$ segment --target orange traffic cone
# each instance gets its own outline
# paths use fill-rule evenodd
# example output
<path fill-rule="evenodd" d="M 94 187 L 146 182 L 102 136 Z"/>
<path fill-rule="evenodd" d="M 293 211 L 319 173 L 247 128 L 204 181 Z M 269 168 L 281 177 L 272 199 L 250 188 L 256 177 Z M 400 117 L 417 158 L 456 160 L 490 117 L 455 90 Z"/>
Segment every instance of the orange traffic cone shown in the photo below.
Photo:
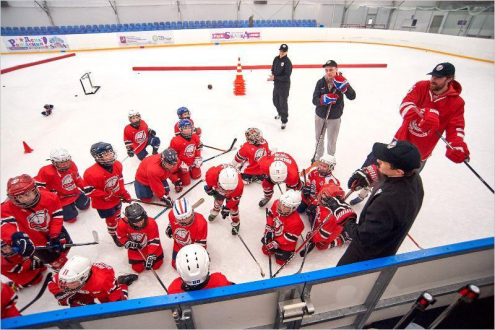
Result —
<path fill-rule="evenodd" d="M 24 153 L 30 153 L 34 150 L 28 146 L 26 142 L 23 141 L 24 151 Z"/>
<path fill-rule="evenodd" d="M 245 82 L 243 78 L 242 71 L 242 69 L 240 61 L 240 56 L 238 59 L 237 71 L 237 75 L 236 78 L 234 82 L 234 94 L 238 96 L 241 95 L 245 95 Z"/>

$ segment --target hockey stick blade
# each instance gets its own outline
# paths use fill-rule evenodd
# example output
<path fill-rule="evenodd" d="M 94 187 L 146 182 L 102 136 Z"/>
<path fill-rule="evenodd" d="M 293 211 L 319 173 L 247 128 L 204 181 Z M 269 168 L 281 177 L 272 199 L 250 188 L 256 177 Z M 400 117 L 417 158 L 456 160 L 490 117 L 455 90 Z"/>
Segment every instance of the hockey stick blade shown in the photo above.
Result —
<path fill-rule="evenodd" d="M 98 244 L 99 244 L 99 236 L 97 231 L 93 230 L 92 232 L 94 240 L 95 243 Z"/>
<path fill-rule="evenodd" d="M 31 306 L 33 304 L 38 300 L 39 300 L 46 290 L 48 284 L 52 277 L 52 273 L 50 272 L 48 272 L 46 277 L 40 289 L 40 290 L 33 300 L 25 306 L 20 310 L 18 311 L 21 313 Z"/>
<path fill-rule="evenodd" d="M 136 202 L 146 204 L 158 206 L 165 207 L 167 206 L 164 204 L 152 202 L 148 202 L 138 199 L 131 199 L 132 202 Z"/>
<path fill-rule="evenodd" d="M 201 205 L 205 201 L 204 198 L 200 198 L 195 204 L 193 204 L 192 208 L 195 209 Z"/>
<path fill-rule="evenodd" d="M 252 253 L 249 248 L 240 235 L 238 231 L 236 236 L 238 236 L 242 243 L 245 247 L 251 256 L 258 266 L 260 270 L 260 274 L 264 279 L 265 275 L 265 274 L 261 266 Z"/>

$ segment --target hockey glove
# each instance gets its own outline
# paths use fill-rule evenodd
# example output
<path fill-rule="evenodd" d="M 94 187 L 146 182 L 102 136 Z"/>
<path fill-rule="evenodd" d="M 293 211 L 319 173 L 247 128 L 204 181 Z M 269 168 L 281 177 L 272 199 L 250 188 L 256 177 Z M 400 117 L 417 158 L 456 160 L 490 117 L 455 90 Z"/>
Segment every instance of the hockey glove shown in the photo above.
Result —
<path fill-rule="evenodd" d="M 20 255 L 24 257 L 28 257 L 32 255 L 34 253 L 35 249 L 33 242 L 31 240 L 27 234 L 23 232 L 16 232 L 11 236 L 12 244 L 13 249 Z"/>
<path fill-rule="evenodd" d="M 276 250 L 279 249 L 280 245 L 276 240 L 274 240 L 265 245 L 265 247 L 268 253 L 271 254 L 275 253 Z"/>
<path fill-rule="evenodd" d="M 353 190 L 357 191 L 363 188 L 368 187 L 379 181 L 379 174 L 378 169 L 375 165 L 371 165 L 364 168 L 356 170 L 351 177 L 348 182 L 348 187 L 350 190 L 356 180 L 357 184 Z"/>
<path fill-rule="evenodd" d="M 172 238 L 173 234 L 172 228 L 170 222 L 169 225 L 167 227 L 165 232 L 168 237 L 171 238 Z"/>
<path fill-rule="evenodd" d="M 151 270 L 155 264 L 157 259 L 156 255 L 155 254 L 151 254 L 149 255 L 148 255 L 146 260 L 145 262 L 145 266 L 146 270 Z"/>
<path fill-rule="evenodd" d="M 265 245 L 269 244 L 274 238 L 274 228 L 270 226 L 266 225 L 265 228 L 265 232 L 264 236 L 261 240 L 262 244 Z"/>
<path fill-rule="evenodd" d="M 120 196 L 123 202 L 127 203 L 131 203 L 131 199 L 132 199 L 129 193 L 130 192 L 128 192 L 124 190 Z"/>
<path fill-rule="evenodd" d="M 178 193 L 182 191 L 183 189 L 183 184 L 181 180 L 179 179 L 178 181 L 174 183 L 175 188 L 175 192 Z"/>
<path fill-rule="evenodd" d="M 131 148 L 127 148 L 127 153 L 129 157 L 134 157 L 135 154 L 133 149 Z"/>
<path fill-rule="evenodd" d="M 44 263 L 38 258 L 37 257 L 33 257 L 31 260 L 30 270 L 35 270 L 44 267 Z"/>
<path fill-rule="evenodd" d="M 138 242 L 134 242 L 134 241 L 129 240 L 124 244 L 124 248 L 130 250 L 138 250 L 142 247 L 141 246 Z"/>
<path fill-rule="evenodd" d="M 227 218 L 230 214 L 230 209 L 225 206 L 222 206 L 221 215 L 223 219 Z"/>
<path fill-rule="evenodd" d="M 156 131 L 152 130 L 154 129 L 149 128 L 148 131 L 149 136 L 151 137 L 155 137 L 156 135 Z"/>
<path fill-rule="evenodd" d="M 322 105 L 332 105 L 336 103 L 339 96 L 331 93 L 327 93 L 329 94 L 324 94 L 320 97 L 320 101 Z"/>
<path fill-rule="evenodd" d="M 300 254 L 301 257 L 303 257 L 311 252 L 314 248 L 315 247 L 315 243 L 314 242 L 310 240 L 305 248 L 306 249 L 301 250 L 299 254 Z"/>
<path fill-rule="evenodd" d="M 82 188 L 83 193 L 87 196 L 91 194 L 95 189 L 93 186 L 84 186 L 86 187 Z"/>
<path fill-rule="evenodd" d="M 340 196 L 334 197 L 328 197 L 326 196 L 322 198 L 321 202 L 323 206 L 331 210 L 336 218 L 338 225 L 342 226 L 348 221 L 352 219 L 356 219 L 357 217 L 356 213 L 353 210 L 346 202 L 344 202 Z"/>
<path fill-rule="evenodd" d="M 301 191 L 303 196 L 307 199 L 309 198 L 311 194 L 312 186 L 310 185 L 307 185 L 303 186 L 303 187 Z"/>
<path fill-rule="evenodd" d="M 341 233 L 336 239 L 331 242 L 328 248 L 340 247 L 344 245 L 345 241 L 345 240 Z"/>
<path fill-rule="evenodd" d="M 306 212 L 307 214 L 314 217 L 316 214 L 317 205 L 313 204 L 312 204 L 307 207 Z"/>
<path fill-rule="evenodd" d="M 431 135 L 438 129 L 440 121 L 439 116 L 439 111 L 434 109 L 430 109 L 428 108 L 426 109 L 421 109 L 424 111 L 424 115 L 423 119 L 419 122 L 418 126 L 423 132 L 428 133 L 428 136 Z"/>
<path fill-rule="evenodd" d="M 459 140 L 451 142 L 450 145 L 454 148 L 452 149 L 448 146 L 447 145 L 446 157 L 448 158 L 455 163 L 461 163 L 465 160 L 469 161 L 469 157 L 470 153 L 469 151 L 466 143 L 459 139 Z"/>
<path fill-rule="evenodd" d="M 164 195 L 161 199 L 164 203 L 167 208 L 172 208 L 173 206 L 173 201 L 170 196 Z"/>
<path fill-rule="evenodd" d="M 184 173 L 190 172 L 189 171 L 189 167 L 185 162 L 181 162 L 181 163 L 179 167 L 181 172 Z"/>
<path fill-rule="evenodd" d="M 208 185 L 206 185 L 205 184 L 204 189 L 207 195 L 212 196 L 215 198 L 216 198 L 216 191 L 212 188 L 214 187 L 208 187 Z"/>
<path fill-rule="evenodd" d="M 200 168 L 203 162 L 202 157 L 198 157 L 200 156 L 194 158 L 194 164 L 193 162 L 194 167 L 199 168 Z"/>
<path fill-rule="evenodd" d="M 48 245 L 54 247 L 54 248 L 50 250 L 54 252 L 59 252 L 64 248 L 63 246 L 65 242 L 64 235 L 63 233 L 57 233 L 59 234 L 54 234 L 50 235 L 50 237 L 48 241 Z"/>
<path fill-rule="evenodd" d="M 341 93 L 345 93 L 347 91 L 348 83 L 348 82 L 344 76 L 340 72 L 334 77 L 333 82 L 333 84 Z"/>

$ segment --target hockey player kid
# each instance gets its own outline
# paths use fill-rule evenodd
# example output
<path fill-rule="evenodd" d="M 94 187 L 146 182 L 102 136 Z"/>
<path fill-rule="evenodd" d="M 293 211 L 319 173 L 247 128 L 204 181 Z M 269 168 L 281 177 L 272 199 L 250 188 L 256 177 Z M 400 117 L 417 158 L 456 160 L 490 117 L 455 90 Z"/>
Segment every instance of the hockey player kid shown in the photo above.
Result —
<path fill-rule="evenodd" d="M 261 241 L 263 245 L 262 252 L 266 255 L 270 255 L 275 254 L 275 259 L 278 264 L 283 265 L 290 257 L 294 253 L 299 236 L 304 231 L 304 225 L 299 215 L 296 210 L 301 202 L 301 192 L 290 189 L 283 194 L 280 199 L 275 201 L 267 214 L 267 221 L 264 235 Z"/>
<path fill-rule="evenodd" d="M 261 130 L 257 128 L 248 128 L 245 132 L 247 142 L 242 145 L 231 164 L 240 170 L 242 179 L 245 184 L 249 184 L 253 182 L 259 182 L 263 181 L 263 176 L 258 161 L 264 156 L 268 155 L 270 151 L 267 141 L 263 137 Z"/>
<path fill-rule="evenodd" d="M 232 235 L 237 235 L 240 226 L 239 205 L 243 193 L 244 185 L 241 176 L 236 169 L 227 164 L 217 166 L 213 167 L 208 170 L 205 176 L 206 185 L 204 187 L 206 193 L 210 196 L 214 196 L 214 207 L 210 212 L 209 221 L 213 221 L 220 212 L 224 220 L 230 214 L 232 230 Z"/>
<path fill-rule="evenodd" d="M 136 173 L 134 184 L 136 195 L 140 200 L 147 202 L 151 202 L 153 195 L 157 196 L 160 200 L 164 202 L 167 207 L 172 208 L 172 200 L 169 194 L 170 189 L 167 181 L 167 177 L 174 182 L 176 192 L 180 192 L 182 189 L 182 183 L 179 177 L 179 167 L 177 154 L 175 150 L 168 148 L 159 155 L 153 155 L 144 159 L 140 164 Z"/>
<path fill-rule="evenodd" d="M 16 301 L 18 298 L 17 294 L 14 291 L 8 284 L 1 282 L 1 319 L 13 317 L 22 316 L 21 315 L 16 306 Z"/>
<path fill-rule="evenodd" d="M 35 256 L 41 260 L 44 264 L 49 264 L 56 272 L 64 265 L 67 260 L 67 255 L 70 248 L 64 248 L 64 244 L 72 242 L 68 233 L 63 226 L 63 213 L 60 201 L 56 194 L 47 191 L 43 189 L 38 189 L 33 178 L 28 175 L 25 174 L 9 179 L 7 185 L 7 194 L 10 199 L 1 205 L 1 210 L 2 230 L 6 224 L 12 224 L 16 227 L 15 231 L 25 233 L 27 238 L 22 244 L 27 244 L 29 238 L 35 246 L 50 246 L 49 249 L 35 251 Z M 25 257 L 29 257 L 32 252 L 27 248 L 18 250 L 19 254 Z"/>
<path fill-rule="evenodd" d="M 180 276 L 171 283 L 168 289 L 168 294 L 174 294 L 220 287 L 236 284 L 229 281 L 224 275 L 219 272 L 210 274 L 209 268 L 210 264 L 209 256 L 205 248 L 198 244 L 191 244 L 182 248 L 177 255 L 177 270 Z"/>
<path fill-rule="evenodd" d="M 11 223 L 5 223 L 1 229 L 1 274 L 11 280 L 15 286 L 22 289 L 39 283 L 43 277 L 43 272 L 47 269 L 41 260 L 34 256 L 35 247 L 30 238 L 23 232 L 18 232 L 16 226 Z"/>
<path fill-rule="evenodd" d="M 163 263 L 164 255 L 160 240 L 158 226 L 155 220 L 147 215 L 147 213 L 141 205 L 137 203 L 133 203 L 125 208 L 125 217 L 119 223 L 117 229 L 117 234 L 120 242 L 128 251 L 129 263 L 134 271 L 138 273 L 152 269 L 156 270 L 160 268 Z"/>
<path fill-rule="evenodd" d="M 187 199 L 183 198 L 174 201 L 173 212 L 169 212 L 169 224 L 166 230 L 167 237 L 174 239 L 174 243 L 172 257 L 172 265 L 175 270 L 176 268 L 176 260 L 178 252 L 185 246 L 196 243 L 202 245 L 206 250 L 207 244 L 207 223 L 203 215 L 194 211 L 191 205 Z"/>
<path fill-rule="evenodd" d="M 71 156 L 68 151 L 62 148 L 55 148 L 50 151 L 50 159 L 52 164 L 44 166 L 39 170 L 38 175 L 34 178 L 37 185 L 57 194 L 61 202 L 63 209 L 63 218 L 65 222 L 72 223 L 77 220 L 78 210 L 85 210 L 89 208 L 90 204 L 90 200 L 84 193 L 85 189 L 88 193 L 91 189 L 86 189 L 85 184 L 79 174 L 76 164 L 71 160 Z"/>
<path fill-rule="evenodd" d="M 317 197 L 323 186 L 332 183 L 340 186 L 340 182 L 335 177 L 332 173 L 336 165 L 336 157 L 326 154 L 317 161 L 317 167 L 311 169 L 307 176 L 306 184 L 301 188 L 302 197 L 302 201 L 297 210 L 300 213 L 306 211 L 309 216 L 310 222 L 312 224 L 317 205 Z"/>
<path fill-rule="evenodd" d="M 175 136 L 180 135 L 179 124 L 180 120 L 183 119 L 188 119 L 191 121 L 192 125 L 194 128 L 193 132 L 197 134 L 200 138 L 201 137 L 202 131 L 200 127 L 195 127 L 194 122 L 190 117 L 191 114 L 189 109 L 185 107 L 180 107 L 177 111 L 178 119 L 179 119 L 177 123 L 175 124 L 174 129 Z"/>
<path fill-rule="evenodd" d="M 194 128 L 192 122 L 188 119 L 181 119 L 178 124 L 180 132 L 180 135 L 174 137 L 170 143 L 170 147 L 176 151 L 181 162 L 180 167 L 181 171 L 179 175 L 184 186 L 190 185 L 191 179 L 199 179 L 201 175 L 202 158 L 201 155 L 202 145 L 199 136 L 193 132 Z"/>
<path fill-rule="evenodd" d="M 262 157 L 259 162 L 260 168 L 264 178 L 262 185 L 264 194 L 264 198 L 260 200 L 259 205 L 261 207 L 265 206 L 270 200 L 273 195 L 273 189 L 275 184 L 285 183 L 287 189 L 301 190 L 302 184 L 300 180 L 298 167 L 293 157 L 284 152 L 275 152 L 268 156 Z"/>
<path fill-rule="evenodd" d="M 84 174 L 84 180 L 89 190 L 87 194 L 92 200 L 92 207 L 97 210 L 100 217 L 105 219 L 108 232 L 117 246 L 121 246 L 115 233 L 120 217 L 122 202 L 131 203 L 131 197 L 129 193 L 125 188 L 122 173 L 122 164 L 116 159 L 116 155 L 111 144 L 103 142 L 99 142 L 92 145 L 90 151 L 96 162 L 96 163 L 87 169 Z"/>
<path fill-rule="evenodd" d="M 52 278 L 48 285 L 48 289 L 55 297 L 61 306 L 75 307 L 96 304 L 95 299 L 102 303 L 127 300 L 128 294 L 128 286 L 138 279 L 138 275 L 134 274 L 122 275 L 115 279 L 115 273 L 112 267 L 104 263 L 92 263 L 89 259 L 79 256 L 73 256 L 66 264 L 59 273 Z"/>
<path fill-rule="evenodd" d="M 130 123 L 124 128 L 124 141 L 127 151 L 129 157 L 136 155 L 139 160 L 143 160 L 148 154 L 145 148 L 149 145 L 151 145 L 153 149 L 152 153 L 153 155 L 157 154 L 160 144 L 160 139 L 156 136 L 156 132 L 148 126 L 144 120 L 142 120 L 139 111 L 135 110 L 129 110 L 128 116 Z"/>

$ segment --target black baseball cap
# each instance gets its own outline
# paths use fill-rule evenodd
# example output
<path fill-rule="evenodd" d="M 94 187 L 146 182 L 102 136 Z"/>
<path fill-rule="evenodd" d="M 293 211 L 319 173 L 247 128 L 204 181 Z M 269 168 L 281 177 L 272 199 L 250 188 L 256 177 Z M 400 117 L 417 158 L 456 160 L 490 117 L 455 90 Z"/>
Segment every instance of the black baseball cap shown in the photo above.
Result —
<path fill-rule="evenodd" d="M 280 48 L 279 49 L 280 51 L 287 52 L 288 50 L 288 45 L 286 44 L 281 44 Z"/>
<path fill-rule="evenodd" d="M 408 172 L 412 170 L 420 167 L 421 161 L 421 156 L 416 146 L 408 141 L 402 140 L 395 140 L 389 144 L 379 143 L 374 143 L 372 151 L 374 156 L 378 159 L 387 162 L 391 164 L 396 168 Z"/>
<path fill-rule="evenodd" d="M 329 60 L 324 64 L 321 66 L 324 68 L 329 66 L 332 67 L 338 67 L 337 63 L 333 60 Z"/>
<path fill-rule="evenodd" d="M 446 62 L 445 63 L 441 63 L 436 66 L 428 75 L 432 75 L 439 78 L 446 77 L 450 77 L 455 75 L 455 68 L 453 64 Z"/>

